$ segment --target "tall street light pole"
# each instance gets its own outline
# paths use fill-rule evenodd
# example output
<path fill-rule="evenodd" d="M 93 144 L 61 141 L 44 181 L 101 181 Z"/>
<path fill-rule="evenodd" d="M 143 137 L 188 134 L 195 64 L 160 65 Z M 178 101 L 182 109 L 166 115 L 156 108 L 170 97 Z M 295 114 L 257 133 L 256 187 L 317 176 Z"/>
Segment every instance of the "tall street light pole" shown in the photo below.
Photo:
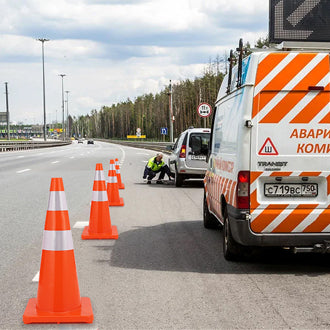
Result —
<path fill-rule="evenodd" d="M 42 60 L 43 78 L 43 103 L 44 121 L 44 130 L 43 128 L 44 134 L 44 139 L 46 142 L 46 109 L 45 92 L 45 78 L 44 61 L 44 42 L 49 41 L 49 39 L 42 38 L 38 38 L 40 39 L 36 39 L 42 43 Z"/>
<path fill-rule="evenodd" d="M 66 95 L 66 110 L 67 126 L 67 134 L 69 138 L 70 136 L 69 121 L 69 108 L 68 97 L 69 91 L 65 91 Z"/>
<path fill-rule="evenodd" d="M 61 75 L 62 81 L 62 137 L 64 141 L 65 139 L 65 135 L 64 118 L 64 86 L 63 79 L 65 75 L 66 77 L 66 74 L 59 74 L 60 77 Z"/>

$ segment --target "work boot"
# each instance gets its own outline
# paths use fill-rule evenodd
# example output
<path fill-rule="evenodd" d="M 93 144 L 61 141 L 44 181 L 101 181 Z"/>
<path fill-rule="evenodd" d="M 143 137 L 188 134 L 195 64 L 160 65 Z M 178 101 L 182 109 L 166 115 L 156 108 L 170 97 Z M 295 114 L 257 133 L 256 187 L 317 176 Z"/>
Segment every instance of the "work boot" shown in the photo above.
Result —
<path fill-rule="evenodd" d="M 147 184 L 151 184 L 151 180 L 149 180 L 148 179 Z"/>
<path fill-rule="evenodd" d="M 163 184 L 163 181 L 162 180 L 158 180 L 157 179 L 156 184 Z"/>

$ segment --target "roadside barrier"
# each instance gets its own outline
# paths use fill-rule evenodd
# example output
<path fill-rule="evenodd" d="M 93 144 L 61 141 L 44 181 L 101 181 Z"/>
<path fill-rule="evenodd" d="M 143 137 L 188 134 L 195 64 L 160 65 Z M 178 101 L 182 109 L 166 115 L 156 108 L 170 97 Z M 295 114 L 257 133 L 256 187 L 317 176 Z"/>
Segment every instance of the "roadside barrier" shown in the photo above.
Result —
<path fill-rule="evenodd" d="M 93 192 L 91 205 L 90 214 L 89 226 L 85 227 L 81 236 L 82 239 L 118 239 L 118 234 L 117 227 L 111 225 L 108 196 L 107 193 L 102 164 L 98 163 L 100 164 L 96 164 L 95 176 L 93 186 Z"/>
<path fill-rule="evenodd" d="M 109 206 L 124 206 L 124 201 L 122 200 L 124 199 L 119 196 L 119 191 L 117 178 L 114 160 L 110 160 L 110 169 L 108 173 L 107 194 L 108 194 Z"/>
<path fill-rule="evenodd" d="M 42 249 L 39 283 L 37 297 L 30 299 L 23 315 L 23 321 L 25 324 L 32 323 L 93 323 L 93 313 L 90 299 L 86 297 L 80 297 L 76 268 L 72 236 L 63 182 L 62 178 L 52 178 L 51 182 L 49 200 L 43 236 Z"/>
<path fill-rule="evenodd" d="M 115 160 L 115 165 L 117 178 L 118 184 L 118 189 L 125 189 L 125 186 L 123 182 L 122 184 L 120 169 L 119 162 L 117 158 Z"/>

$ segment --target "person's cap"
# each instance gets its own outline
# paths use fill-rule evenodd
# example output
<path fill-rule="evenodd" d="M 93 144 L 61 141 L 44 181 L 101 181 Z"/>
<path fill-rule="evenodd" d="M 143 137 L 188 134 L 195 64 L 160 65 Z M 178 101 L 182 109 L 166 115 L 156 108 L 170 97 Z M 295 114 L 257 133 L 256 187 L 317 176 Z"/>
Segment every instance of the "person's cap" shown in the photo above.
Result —
<path fill-rule="evenodd" d="M 163 154 L 162 153 L 158 153 L 157 152 L 156 157 L 163 157 Z"/>

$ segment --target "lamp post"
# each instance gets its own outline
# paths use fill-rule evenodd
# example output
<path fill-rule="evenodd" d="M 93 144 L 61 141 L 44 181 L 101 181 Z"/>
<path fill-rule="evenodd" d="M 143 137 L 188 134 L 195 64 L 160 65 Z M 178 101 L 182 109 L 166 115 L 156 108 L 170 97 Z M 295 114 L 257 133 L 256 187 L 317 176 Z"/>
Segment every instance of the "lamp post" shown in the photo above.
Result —
<path fill-rule="evenodd" d="M 66 77 L 66 74 L 59 74 L 60 77 L 61 75 L 62 81 L 62 134 L 63 140 L 65 140 L 65 136 L 64 119 L 64 86 L 63 79 L 65 75 Z"/>
<path fill-rule="evenodd" d="M 45 78 L 44 61 L 44 42 L 49 41 L 49 39 L 42 38 L 38 38 L 40 39 L 36 39 L 42 43 L 42 59 L 43 83 L 43 103 L 44 121 L 44 139 L 46 142 L 46 109 L 45 92 Z"/>
<path fill-rule="evenodd" d="M 66 110 L 67 126 L 67 133 L 68 137 L 70 137 L 69 122 L 69 112 L 68 97 L 69 91 L 65 91 L 66 95 Z"/>

